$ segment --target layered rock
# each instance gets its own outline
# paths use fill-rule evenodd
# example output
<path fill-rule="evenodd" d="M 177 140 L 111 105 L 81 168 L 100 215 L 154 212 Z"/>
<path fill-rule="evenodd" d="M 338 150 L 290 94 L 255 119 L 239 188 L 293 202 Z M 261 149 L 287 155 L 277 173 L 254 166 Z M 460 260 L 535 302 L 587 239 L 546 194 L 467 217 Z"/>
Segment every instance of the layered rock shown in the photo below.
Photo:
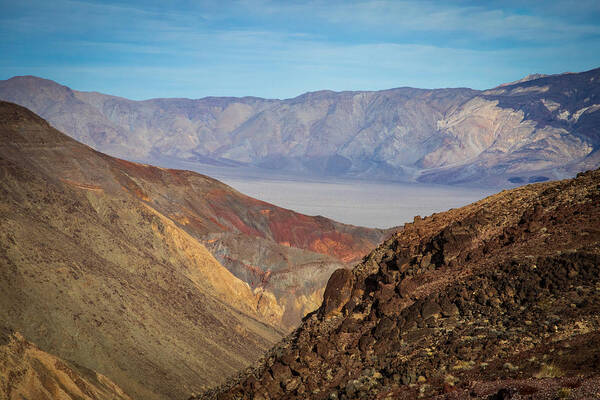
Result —
<path fill-rule="evenodd" d="M 112 166 L 119 173 L 121 185 L 175 223 L 179 227 L 204 244 L 219 262 L 258 293 L 267 293 L 274 296 L 271 319 L 273 323 L 284 329 L 294 329 L 304 315 L 318 307 L 327 280 L 333 271 L 341 267 L 349 267 L 380 242 L 391 230 L 371 229 L 342 224 L 323 217 L 308 216 L 248 197 L 213 179 L 193 172 L 158 168 L 116 159 Z"/>
<path fill-rule="evenodd" d="M 443 183 L 480 183 L 502 186 L 572 176 L 579 170 L 598 166 L 600 91 L 600 69 L 581 73 L 546 76 L 539 74 L 486 91 L 479 91 L 461 88 L 428 90 L 401 88 L 380 91 L 342 92 L 323 91 L 307 93 L 292 99 L 274 100 L 246 97 L 241 98 L 161 99 L 134 101 L 98 93 L 78 92 L 50 81 L 32 77 L 16 77 L 0 83 L 0 98 L 18 103 L 30 108 L 73 137 L 102 151 L 125 158 L 169 165 L 183 165 L 200 168 L 205 164 L 243 168 L 257 168 L 272 175 L 282 172 L 315 176 L 373 178 Z"/>
<path fill-rule="evenodd" d="M 595 398 L 600 388 L 600 187 L 600 169 L 578 175 L 576 179 L 531 185 L 500 193 L 466 207 L 415 220 L 365 258 L 350 274 L 340 271 L 331 276 L 321 308 L 306 317 L 300 328 L 265 355 L 262 361 L 221 387 L 197 397 L 202 399 L 279 398 L 347 399 L 360 398 L 438 399 L 555 398 L 560 395 L 580 399 Z"/>
<path fill-rule="evenodd" d="M 309 217 L 246 197 L 213 179 L 187 171 L 169 170 L 112 158 L 68 138 L 30 111 L 14 104 L 0 102 L 0 272 L 0 321 L 46 352 L 93 370 L 110 378 L 132 398 L 157 399 L 183 397 L 221 382 L 224 377 L 247 365 L 270 347 L 306 313 L 318 307 L 324 287 L 331 271 L 364 254 L 384 232 L 354 227 L 323 218 Z M 220 264 L 202 243 L 222 249 L 213 253 L 239 263 L 249 260 L 259 282 L 241 280 Z M 245 244 L 238 249 L 227 240 Z M 250 246 L 255 238 L 261 245 Z M 285 225 L 291 221 L 297 229 Z"/>

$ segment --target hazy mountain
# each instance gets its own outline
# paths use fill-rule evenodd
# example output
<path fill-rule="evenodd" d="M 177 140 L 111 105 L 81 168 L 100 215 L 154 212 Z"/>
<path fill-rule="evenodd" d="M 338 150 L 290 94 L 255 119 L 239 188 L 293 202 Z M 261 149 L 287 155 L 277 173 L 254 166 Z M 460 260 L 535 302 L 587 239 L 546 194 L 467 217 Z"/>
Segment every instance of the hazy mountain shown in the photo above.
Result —
<path fill-rule="evenodd" d="M 597 398 L 600 381 L 600 169 L 581 174 L 575 179 L 530 185 L 495 195 L 468 206 L 414 221 L 371 253 L 353 270 L 337 270 L 330 278 L 321 307 L 305 319 L 299 329 L 266 354 L 261 362 L 217 390 L 206 393 L 198 398 L 239 399 L 376 399 L 506 399 Z"/>
<path fill-rule="evenodd" d="M 164 99 L 137 101 L 96 93 L 75 91 L 51 81 L 33 77 L 17 77 L 0 82 L 0 98 L 26 106 L 46 118 L 56 127 L 94 148 L 124 158 L 175 165 L 181 161 L 222 165 L 259 167 L 272 172 L 286 171 L 316 176 L 359 177 L 446 183 L 480 183 L 504 185 L 573 175 L 578 170 L 598 165 L 600 105 L 600 69 L 581 73 L 546 76 L 534 75 L 517 82 L 485 91 L 466 89 L 447 89 L 427 90 L 402 88 L 373 92 L 315 92 L 284 100 L 270 100 L 251 97 L 236 98 Z"/>
<path fill-rule="evenodd" d="M 219 382 L 260 355 L 305 313 L 319 306 L 323 288 L 332 270 L 360 257 L 382 237 L 384 231 L 348 226 L 320 217 L 308 217 L 248 197 L 211 178 L 187 171 L 171 170 L 116 159 L 95 151 L 64 135 L 30 111 L 13 104 L 0 102 L 0 280 L 0 321 L 48 353 L 106 375 L 133 398 L 156 399 L 182 397 Z M 223 267 L 201 243 L 206 243 L 245 283 Z"/>

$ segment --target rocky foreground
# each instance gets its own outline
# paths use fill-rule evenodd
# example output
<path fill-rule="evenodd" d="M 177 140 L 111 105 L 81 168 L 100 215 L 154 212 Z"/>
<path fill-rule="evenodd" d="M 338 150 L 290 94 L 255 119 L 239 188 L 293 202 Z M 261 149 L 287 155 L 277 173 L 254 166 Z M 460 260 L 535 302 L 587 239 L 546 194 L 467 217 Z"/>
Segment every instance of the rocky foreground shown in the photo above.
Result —
<path fill-rule="evenodd" d="M 503 192 L 468 206 L 423 218 L 419 217 L 365 258 L 353 271 L 338 270 L 331 276 L 320 309 L 306 317 L 298 329 L 264 356 L 261 362 L 217 389 L 199 395 L 194 399 L 352 399 L 356 398 L 506 399 L 600 398 L 600 170 L 578 174 L 576 179 L 530 185 Z"/>

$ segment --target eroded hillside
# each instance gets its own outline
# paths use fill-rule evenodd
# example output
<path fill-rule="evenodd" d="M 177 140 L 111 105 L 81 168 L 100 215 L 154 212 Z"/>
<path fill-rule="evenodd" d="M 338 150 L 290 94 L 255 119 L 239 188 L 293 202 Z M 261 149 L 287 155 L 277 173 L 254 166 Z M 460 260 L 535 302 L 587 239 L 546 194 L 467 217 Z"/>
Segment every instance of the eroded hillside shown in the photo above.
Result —
<path fill-rule="evenodd" d="M 0 103 L 0 168 L 2 179 L 0 191 L 0 263 L 0 318 L 5 325 L 19 332 L 42 350 L 104 374 L 117 384 L 131 397 L 155 399 L 178 397 L 221 380 L 223 375 L 245 365 L 274 343 L 282 334 L 257 312 L 258 297 L 248 286 L 230 273 L 198 242 L 169 219 L 121 187 L 105 157 L 61 134 L 31 112 L 13 104 Z"/>
<path fill-rule="evenodd" d="M 170 219 L 179 227 L 203 243 L 220 262 L 237 277 L 246 282 L 261 296 L 260 309 L 276 324 L 285 329 L 296 328 L 302 316 L 319 306 L 326 281 L 335 269 L 353 265 L 381 241 L 388 231 L 358 227 L 339 223 L 323 217 L 307 216 L 248 197 L 213 179 L 193 172 L 159 168 L 110 158 L 111 166 L 123 187 Z"/>
<path fill-rule="evenodd" d="M 104 374 L 133 398 L 157 399 L 182 397 L 220 382 L 228 375 L 243 367 L 273 345 L 303 314 L 316 308 L 330 272 L 367 252 L 384 232 L 339 224 L 324 218 L 308 217 L 251 199 L 212 179 L 190 172 L 163 169 L 119 160 L 97 152 L 65 136 L 30 111 L 13 104 L 0 102 L 0 263 L 0 318 L 5 326 L 19 332 L 41 350 Z M 235 271 L 246 283 L 221 265 L 202 243 L 212 246 L 216 255 L 242 265 Z M 255 238 L 261 246 L 251 246 Z"/>
<path fill-rule="evenodd" d="M 365 258 L 353 271 L 339 269 L 330 278 L 321 307 L 306 318 L 301 326 L 265 356 L 262 361 L 217 390 L 205 393 L 200 399 L 275 399 L 284 398 L 345 399 L 362 398 L 511 399 L 598 398 L 600 386 L 600 170 L 579 174 L 576 179 L 530 185 L 503 192 L 462 208 L 415 220 Z"/>

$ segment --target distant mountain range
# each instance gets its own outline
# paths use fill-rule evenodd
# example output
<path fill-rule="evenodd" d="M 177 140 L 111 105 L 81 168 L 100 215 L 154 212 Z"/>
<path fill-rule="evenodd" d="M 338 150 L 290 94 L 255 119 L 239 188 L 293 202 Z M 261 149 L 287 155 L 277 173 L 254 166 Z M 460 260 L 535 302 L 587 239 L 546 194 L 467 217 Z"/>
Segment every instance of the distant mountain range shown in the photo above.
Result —
<path fill-rule="evenodd" d="M 276 100 L 251 97 L 209 97 L 196 100 L 184 99 L 158 99 L 135 101 L 94 92 L 80 92 L 47 80 L 30 76 L 16 77 L 0 82 L 0 98 L 25 106 L 45 118 L 55 127 L 98 150 L 123 158 L 164 165 L 213 165 L 260 168 L 267 173 L 282 172 L 320 177 L 344 177 L 457 184 L 479 184 L 502 186 L 573 176 L 576 172 L 600 165 L 600 68 L 586 72 L 549 75 L 533 74 L 521 80 L 483 91 L 462 88 L 429 90 L 401 88 L 380 91 L 342 92 L 323 91 L 307 93 L 292 99 Z"/>
<path fill-rule="evenodd" d="M 0 398 L 55 398 L 64 391 L 64 399 L 112 398 L 159 399 L 182 398 L 218 382 L 253 361 L 320 304 L 325 285 L 333 270 L 357 261 L 385 237 L 387 231 L 341 224 L 323 217 L 309 217 L 246 196 L 217 181 L 193 172 L 160 168 L 117 159 L 98 152 L 55 130 L 43 119 L 21 106 L 0 101 L 0 332 Z M 43 367 L 39 359 L 50 366 L 65 361 L 70 367 Z M 62 376 L 61 371 L 74 371 L 71 378 Z M 39 350 L 26 350 L 32 342 Z M 79 393 L 89 387 L 87 397 Z M 75 388 L 70 382 L 84 382 Z"/>

